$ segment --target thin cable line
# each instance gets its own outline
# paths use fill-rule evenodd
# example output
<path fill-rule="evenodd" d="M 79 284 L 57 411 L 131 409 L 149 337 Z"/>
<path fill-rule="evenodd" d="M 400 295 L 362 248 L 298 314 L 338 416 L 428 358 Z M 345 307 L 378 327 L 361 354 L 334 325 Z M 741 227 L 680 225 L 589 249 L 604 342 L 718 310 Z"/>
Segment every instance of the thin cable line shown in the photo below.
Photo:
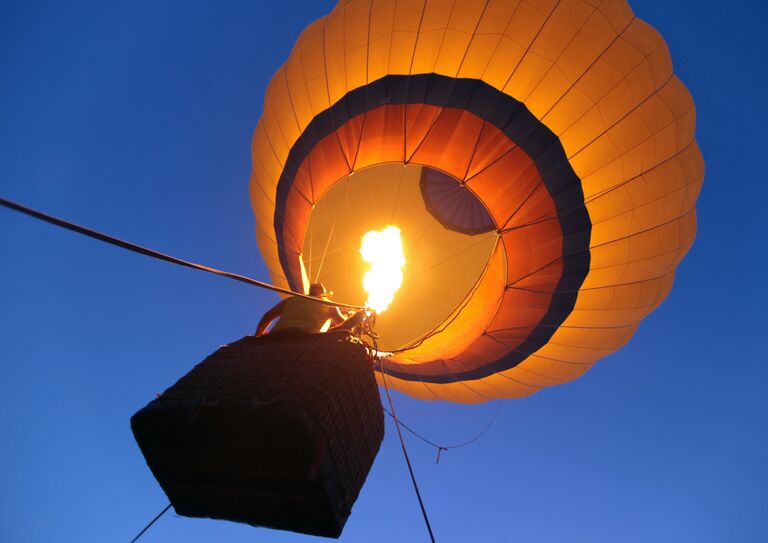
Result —
<path fill-rule="evenodd" d="M 323 18 L 322 48 L 323 56 L 323 69 L 324 79 L 328 105 L 327 109 L 330 113 L 332 125 L 336 127 L 336 122 L 333 105 L 331 99 L 327 69 L 326 38 L 327 27 L 329 19 L 336 12 L 334 11 L 327 17 Z M 352 170 L 352 166 L 349 161 L 345 147 L 342 145 L 337 129 L 333 133 L 341 151 L 350 173 Z"/>
<path fill-rule="evenodd" d="M 345 244 L 335 248 L 335 249 L 328 251 L 327 254 L 330 255 L 335 254 L 348 248 L 353 246 L 357 243 L 355 242 L 352 242 Z M 312 259 L 308 260 L 312 262 L 322 259 L 322 255 L 318 256 L 316 256 Z M 312 276 L 310 273 L 310 277 Z"/>
<path fill-rule="evenodd" d="M 319 278 L 324 262 L 328 249 L 335 227 L 335 221 L 331 224 L 331 229 L 325 247 L 322 258 L 320 262 L 316 276 L 314 282 L 317 282 Z"/>
<path fill-rule="evenodd" d="M 503 404 L 502 400 L 497 401 L 497 408 L 489 421 L 483 429 L 476 435 L 470 439 L 453 445 L 441 445 L 425 437 L 401 421 L 399 421 L 400 425 L 413 435 L 424 442 L 438 449 L 438 451 L 446 451 L 467 446 L 475 442 L 487 432 L 494 423 L 500 411 Z M 383 409 L 388 415 L 394 419 L 394 414 L 389 411 L 385 406 Z"/>
<path fill-rule="evenodd" d="M 150 527 L 170 509 L 171 505 L 170 502 L 165 508 L 146 525 L 131 541 L 130 543 L 135 543 Z"/>
<path fill-rule="evenodd" d="M 406 255 L 410 257 L 416 247 L 422 240 L 426 234 L 432 226 L 438 222 L 432 215 L 432 219 L 427 223 L 427 225 L 419 236 L 416 241 L 411 244 L 405 251 Z"/>
<path fill-rule="evenodd" d="M 407 164 L 403 163 L 403 164 L 399 181 L 397 191 L 395 195 L 394 201 L 390 218 L 390 222 L 394 221 L 395 212 L 396 212 L 399 201 L 399 198 L 402 187 L 403 182 L 407 165 Z"/>
<path fill-rule="evenodd" d="M 413 70 L 413 66 L 419 42 L 419 38 L 426 9 L 427 0 L 423 0 L 422 7 L 413 47 L 406 80 L 404 95 L 407 98 L 409 94 L 410 83 Z M 403 163 L 408 165 L 407 154 L 407 129 L 408 125 L 407 118 L 408 104 L 403 104 Z M 390 53 L 388 61 L 388 73 L 391 73 L 392 41 L 390 41 Z M 393 31 L 394 29 L 394 20 L 395 15 L 393 14 Z M 393 9 L 393 13 L 397 11 Z"/>
<path fill-rule="evenodd" d="M 405 444 L 399 422 L 397 418 L 394 406 L 387 381 L 387 376 L 382 366 L 381 371 L 382 377 L 389 405 L 392 412 L 391 415 L 395 423 L 402 450 L 405 458 L 412 482 L 430 538 L 431 542 L 435 543 L 435 539 L 418 485 L 414 473 L 413 469 Z"/>
<path fill-rule="evenodd" d="M 313 252 L 313 245 L 314 235 L 310 234 L 309 237 L 309 259 L 307 263 L 309 267 L 308 273 L 308 277 L 312 277 Z"/>
<path fill-rule="evenodd" d="M 439 261 L 428 268 L 422 269 L 417 269 L 412 271 L 416 274 L 422 274 L 430 271 L 438 267 L 443 265 L 453 259 L 485 243 L 489 243 L 489 238 L 484 238 L 462 249 Z"/>
<path fill-rule="evenodd" d="M 461 304 L 449 318 L 434 329 L 418 338 L 407 343 L 402 347 L 398 349 L 387 351 L 390 354 L 397 354 L 413 350 L 435 335 L 440 334 L 455 321 L 469 304 L 477 291 L 491 264 L 490 259 L 485 268 L 477 279 L 470 292 Z M 497 237 L 492 254 L 496 250 L 500 238 Z M 383 374 L 383 364 L 382 367 Z"/>
<path fill-rule="evenodd" d="M 446 96 L 450 97 L 454 88 L 465 59 L 474 40 L 476 32 L 488 7 L 488 0 L 485 0 L 482 10 L 475 24 L 474 29 L 468 42 L 450 85 L 448 92 L 447 90 Z M 447 103 L 442 106 L 437 106 L 441 108 L 436 116 L 432 119 L 430 126 L 423 137 L 406 161 L 410 162 L 425 142 L 430 136 L 442 115 L 446 111 Z M 441 53 L 449 28 L 446 23 L 437 52 L 435 56 L 435 62 L 433 65 L 433 72 L 436 72 L 435 68 Z M 456 8 L 456 1 L 454 0 L 448 19 L 450 21 Z M 478 139 L 480 134 L 478 133 Z"/>
<path fill-rule="evenodd" d="M 339 303 L 310 296 L 240 275 L 184 260 L 129 242 L 111 236 L 44 213 L 22 205 L 4 198 L 0 198 L 0 205 L 38 219 L 86 236 L 147 256 L 174 264 L 215 274 L 248 284 L 280 293 L 309 299 L 325 305 L 343 307 L 361 310 L 365 307 Z"/>

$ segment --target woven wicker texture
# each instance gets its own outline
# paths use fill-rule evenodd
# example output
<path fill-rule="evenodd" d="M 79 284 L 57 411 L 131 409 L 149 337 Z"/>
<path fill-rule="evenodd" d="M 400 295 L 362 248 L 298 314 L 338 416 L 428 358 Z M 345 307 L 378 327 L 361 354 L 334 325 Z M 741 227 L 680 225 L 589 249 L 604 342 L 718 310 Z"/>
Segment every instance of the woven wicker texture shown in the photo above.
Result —
<path fill-rule="evenodd" d="M 132 418 L 132 428 L 148 464 L 179 514 L 225 519 L 338 538 L 383 440 L 384 422 L 378 391 L 366 347 L 345 334 L 319 334 L 310 336 L 247 337 L 220 348 Z"/>

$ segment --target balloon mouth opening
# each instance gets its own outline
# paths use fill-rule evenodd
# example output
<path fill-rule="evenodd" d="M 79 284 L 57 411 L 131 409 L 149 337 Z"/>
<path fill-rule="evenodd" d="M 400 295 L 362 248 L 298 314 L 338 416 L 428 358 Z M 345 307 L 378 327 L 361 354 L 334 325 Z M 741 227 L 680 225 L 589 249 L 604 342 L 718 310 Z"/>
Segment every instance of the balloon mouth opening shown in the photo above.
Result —
<path fill-rule="evenodd" d="M 497 241 L 496 229 L 483 205 L 469 189 L 465 188 L 454 178 L 450 178 L 450 190 L 436 191 L 438 196 L 447 194 L 453 205 L 447 207 L 424 197 L 424 177 L 429 176 L 428 184 L 437 179 L 445 190 L 447 175 L 419 164 L 385 163 L 362 168 L 338 180 L 317 199 L 307 220 L 302 247 L 301 257 L 309 282 L 321 282 L 335 292 L 335 299 L 358 305 L 367 305 L 379 313 L 376 326 L 381 351 L 396 350 L 437 328 L 458 308 L 475 287 L 485 271 Z M 363 238 L 368 233 L 383 245 L 388 256 L 378 261 L 380 270 L 374 272 L 370 254 L 362 255 Z M 466 215 L 452 208 L 458 203 L 469 201 L 467 194 L 482 208 Z M 481 218 L 480 230 L 460 231 L 455 225 L 468 217 L 476 221 Z M 462 190 L 461 199 L 454 193 Z"/>

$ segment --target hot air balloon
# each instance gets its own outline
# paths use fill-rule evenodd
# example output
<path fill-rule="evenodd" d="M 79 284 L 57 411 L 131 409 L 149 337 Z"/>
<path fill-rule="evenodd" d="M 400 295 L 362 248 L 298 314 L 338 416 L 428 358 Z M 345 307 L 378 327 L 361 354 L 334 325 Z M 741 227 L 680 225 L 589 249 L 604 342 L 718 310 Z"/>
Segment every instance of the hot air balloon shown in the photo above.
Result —
<path fill-rule="evenodd" d="M 362 306 L 368 297 L 362 281 L 368 265 L 359 252 L 364 234 L 397 226 L 404 250 L 401 285 L 375 326 L 379 335 L 375 379 L 416 398 L 467 403 L 527 396 L 543 388 L 572 381 L 630 340 L 641 320 L 662 303 L 672 285 L 675 268 L 691 246 L 696 230 L 695 206 L 705 167 L 694 136 L 695 114 L 691 96 L 674 73 L 666 43 L 656 31 L 634 15 L 625 0 L 345 0 L 305 30 L 267 88 L 263 114 L 253 134 L 250 191 L 259 248 L 277 286 L 305 293 L 310 281 L 322 280 L 343 301 Z M 302 392 L 317 384 L 338 400 L 359 389 L 357 403 L 333 411 L 303 403 L 302 413 L 273 407 L 241 419 L 267 433 L 277 419 L 284 428 L 305 424 L 300 447 L 318 447 L 317 434 L 333 445 L 321 457 L 330 464 L 323 488 L 289 494 L 301 485 L 287 466 L 283 482 L 236 487 L 238 469 L 252 475 L 262 469 L 240 456 L 211 455 L 206 466 L 189 460 L 185 477 L 178 476 L 154 419 L 147 410 L 176 410 L 175 422 L 190 416 L 184 401 L 198 402 L 221 383 L 223 367 L 237 367 L 247 355 L 275 359 L 287 346 L 253 346 L 247 338 L 221 350 L 166 392 L 172 407 L 151 403 L 133 427 L 152 468 L 180 514 L 221 518 L 338 537 L 377 451 L 383 429 L 379 401 L 366 351 L 347 344 L 314 345 L 286 359 L 307 358 L 319 372 L 293 371 Z M 216 398 L 216 410 L 236 395 L 242 402 L 285 385 L 287 377 L 265 386 L 270 371 L 261 369 L 260 382 Z M 283 515 L 260 513 L 258 508 L 280 502 Z M 208 419 L 211 427 L 233 419 L 218 411 Z M 232 433 L 241 444 L 251 438 L 240 428 Z M 340 348 L 348 362 L 332 367 Z M 333 429 L 334 420 L 347 419 L 345 429 Z M 223 388 L 242 382 L 242 372 Z M 309 455 L 302 462 L 317 464 L 317 456 Z"/>
<path fill-rule="evenodd" d="M 320 277 L 342 299 L 361 303 L 359 237 L 390 223 L 400 226 L 408 262 L 401 290 L 377 324 L 383 350 L 407 349 L 384 359 L 381 365 L 397 389 L 414 397 L 466 403 L 527 396 L 544 387 L 569 382 L 630 340 L 640 321 L 659 305 L 671 288 L 676 267 L 693 242 L 696 226 L 695 203 L 703 178 L 703 161 L 694 137 L 695 113 L 691 96 L 674 73 L 666 43 L 656 31 L 634 15 L 624 0 L 341 1 L 329 15 L 308 26 L 270 83 L 252 145 L 253 166 L 250 191 L 260 249 L 275 283 L 300 291 L 326 254 Z"/>

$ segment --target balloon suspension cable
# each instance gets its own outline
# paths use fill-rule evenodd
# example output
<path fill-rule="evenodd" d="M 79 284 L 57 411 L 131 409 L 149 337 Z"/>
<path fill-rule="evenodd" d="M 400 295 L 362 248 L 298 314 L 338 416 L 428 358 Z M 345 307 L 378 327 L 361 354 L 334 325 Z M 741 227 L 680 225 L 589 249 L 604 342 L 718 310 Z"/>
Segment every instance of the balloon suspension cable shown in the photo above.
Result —
<path fill-rule="evenodd" d="M 414 489 L 417 497 L 422 514 L 431 542 L 435 543 L 435 539 L 424 503 L 418 486 L 410 459 L 408 454 L 398 418 L 397 418 L 393 402 L 387 381 L 387 376 L 385 370 L 379 365 L 383 382 L 391 412 L 390 414 L 394 420 L 403 453 Z M 362 331 L 361 335 L 368 337 L 372 343 L 372 347 L 365 342 L 367 349 L 370 354 L 372 366 L 378 365 L 378 345 L 377 341 L 378 335 L 372 330 L 372 326 L 375 321 L 375 313 L 373 313 L 373 322 L 368 319 L 364 320 L 361 327 Z"/>
<path fill-rule="evenodd" d="M 388 354 L 397 354 L 410 351 L 419 347 L 426 341 L 431 338 L 442 333 L 462 314 L 464 310 L 470 303 L 478 289 L 479 283 L 479 278 L 471 292 L 462 303 L 460 307 L 456 310 L 451 318 L 444 322 L 438 327 L 426 334 L 402 347 L 388 352 Z M 381 364 L 378 364 L 378 369 L 383 372 L 381 368 Z"/>
<path fill-rule="evenodd" d="M 334 231 L 336 222 L 334 221 L 331 228 L 323 253 L 318 269 L 317 273 L 313 282 L 318 282 L 323 266 L 325 258 L 326 258 L 331 239 Z"/>
<path fill-rule="evenodd" d="M 140 537 L 159 519 L 170 509 L 171 505 L 170 502 L 166 507 L 147 524 L 131 541 L 130 543 L 134 543 L 139 540 Z"/>
<path fill-rule="evenodd" d="M 283 294 L 301 297 L 326 305 L 357 310 L 366 310 L 365 307 L 335 302 L 296 292 L 244 276 L 188 261 L 135 244 L 42 212 L 4 198 L 0 198 L 0 205 L 7 208 L 48 223 L 124 249 L 170 263 L 215 274 L 254 286 Z M 366 318 L 363 334 L 371 339 L 373 346 L 368 348 L 372 353 L 372 364 L 379 366 L 390 409 L 383 409 L 394 420 L 405 459 L 431 542 L 435 542 L 434 536 L 401 431 L 401 425 L 415 436 L 438 449 L 438 463 L 441 451 L 466 446 L 480 438 L 490 427 L 498 414 L 500 406 L 485 429 L 469 441 L 451 446 L 442 446 L 425 438 L 398 420 L 387 381 L 387 375 L 378 358 L 377 336 Z M 130 543 L 135 542 L 160 518 L 171 508 L 169 503 Z M 401 352 L 412 349 L 414 345 L 396 351 Z M 435 330 L 429 337 L 443 330 Z M 426 337 L 419 340 L 418 345 L 424 341 Z M 375 313 L 371 316 L 375 319 Z"/>
<path fill-rule="evenodd" d="M 30 208 L 4 198 L 0 198 L 0 205 L 46 222 L 95 239 L 147 256 L 174 264 L 215 274 L 254 286 L 283 294 L 305 298 L 326 305 L 359 310 L 365 309 L 361 306 L 340 303 L 311 296 L 257 280 L 241 275 L 221 270 L 181 259 L 102 233 Z"/>
<path fill-rule="evenodd" d="M 383 411 L 410 433 L 425 443 L 433 447 L 437 450 L 436 463 L 440 461 L 441 453 L 453 449 L 461 448 L 472 444 L 478 440 L 488 432 L 495 422 L 500 412 L 503 405 L 503 400 L 498 400 L 496 408 L 490 419 L 483 429 L 473 437 L 462 442 L 450 445 L 443 445 L 429 439 L 406 424 L 395 416 L 394 410 L 390 411 L 382 404 Z M 363 323 L 360 332 L 360 336 L 366 336 L 371 340 L 372 346 L 364 341 L 370 352 L 372 352 L 372 362 L 374 369 L 379 371 L 383 376 L 386 374 L 380 359 L 377 340 L 379 336 L 373 329 L 376 317 L 376 312 L 371 312 Z M 432 335 L 442 332 L 442 330 L 437 330 L 420 340 L 419 344 Z M 400 349 L 393 352 L 403 352 L 415 347 Z M 468 301 L 467 301 L 457 313 L 461 312 Z M 474 291 L 469 298 L 474 295 Z"/>
<path fill-rule="evenodd" d="M 494 424 L 503 405 L 503 400 L 498 400 L 496 408 L 488 423 L 480 432 L 473 437 L 465 441 L 451 445 L 442 445 L 427 438 L 400 420 L 399 421 L 400 426 L 404 428 L 411 434 L 425 443 L 437 449 L 436 463 L 440 462 L 441 453 L 453 449 L 461 448 L 472 444 L 481 438 Z M 389 411 L 386 407 L 382 406 L 385 413 L 394 419 L 395 417 L 393 413 Z"/>

